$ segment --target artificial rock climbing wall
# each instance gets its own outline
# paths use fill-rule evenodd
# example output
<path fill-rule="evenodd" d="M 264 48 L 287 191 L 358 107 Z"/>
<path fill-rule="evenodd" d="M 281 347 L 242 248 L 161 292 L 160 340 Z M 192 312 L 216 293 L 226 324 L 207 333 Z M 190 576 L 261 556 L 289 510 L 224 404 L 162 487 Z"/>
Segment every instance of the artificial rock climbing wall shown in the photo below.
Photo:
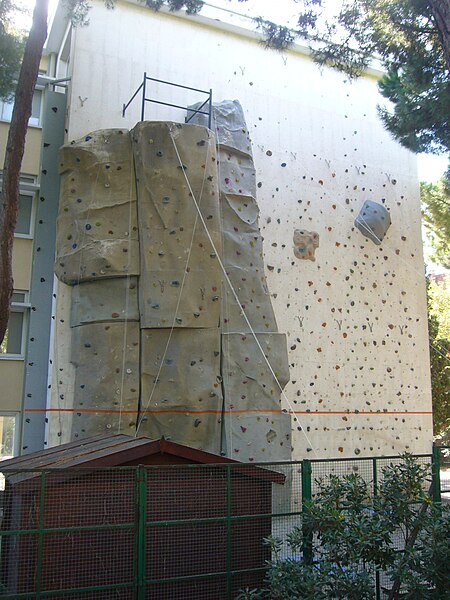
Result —
<path fill-rule="evenodd" d="M 222 261 L 227 275 L 223 287 L 222 318 L 223 386 L 225 395 L 224 426 L 227 447 L 236 458 L 263 461 L 276 454 L 283 460 L 290 460 L 290 416 L 279 409 L 279 397 L 289 379 L 286 336 L 278 331 L 264 270 L 263 246 L 259 223 L 259 209 L 256 197 L 256 175 L 249 134 L 242 108 L 238 101 L 224 101 L 213 106 L 213 128 L 217 137 L 218 174 L 223 243 Z M 205 117 L 198 113 L 191 121 L 205 123 Z"/>
<path fill-rule="evenodd" d="M 62 148 L 60 164 L 62 186 L 55 271 L 60 281 L 71 287 L 71 364 L 74 369 L 72 439 L 101 433 L 122 431 L 157 438 L 164 436 L 195 447 L 248 460 L 277 460 L 290 458 L 290 417 L 280 410 L 280 394 L 289 377 L 285 336 L 278 333 L 264 274 L 261 236 L 259 232 L 255 172 L 242 109 L 238 103 L 224 103 L 215 110 L 217 124 L 222 133 L 217 147 L 212 132 L 203 126 L 161 122 L 141 122 L 132 130 L 101 130 Z"/>
<path fill-rule="evenodd" d="M 70 361 L 74 367 L 72 437 L 85 437 L 109 431 L 114 432 L 135 421 L 139 398 L 139 317 L 137 295 L 137 277 L 140 273 L 134 164 L 129 133 L 123 130 L 104 130 L 86 136 L 76 143 L 63 147 L 60 152 L 61 193 L 57 229 L 57 254 L 55 264 L 56 276 L 63 282 L 73 287 L 70 320 L 71 330 Z"/>
<path fill-rule="evenodd" d="M 354 82 L 332 69 L 319 69 L 299 44 L 284 53 L 267 51 L 255 38 L 252 21 L 247 28 L 234 13 L 229 16 L 206 6 L 199 17 L 149 11 L 143 4 L 118 2 L 114 11 L 105 11 L 101 1 L 91 0 L 90 26 L 72 31 L 67 140 L 78 140 L 90 131 L 113 127 L 131 129 L 139 118 L 141 104 L 136 99 L 122 117 L 122 103 L 130 100 L 145 72 L 160 79 L 205 90 L 213 88 L 213 98 L 239 98 L 244 109 L 256 170 L 260 230 L 264 238 L 264 270 L 279 331 L 286 333 L 290 376 L 282 397 L 282 408 L 291 411 L 293 458 L 336 457 L 351 458 L 404 452 L 429 453 L 432 436 L 432 423 L 425 287 L 420 222 L 420 203 L 416 157 L 393 140 L 378 119 L 377 105 L 383 102 L 377 90 L 378 73 L 372 70 Z M 70 307 L 73 288 L 59 281 L 56 291 L 55 344 L 49 418 L 49 446 L 65 440 L 77 415 L 73 413 L 74 367 L 71 361 Z M 369 200 L 387 209 L 391 223 L 381 244 L 379 232 L 371 239 L 354 224 Z M 151 84 L 150 98 L 185 107 L 205 97 L 167 86 Z M 157 120 L 180 121 L 185 117 L 177 108 L 148 103 L 145 117 Z"/>

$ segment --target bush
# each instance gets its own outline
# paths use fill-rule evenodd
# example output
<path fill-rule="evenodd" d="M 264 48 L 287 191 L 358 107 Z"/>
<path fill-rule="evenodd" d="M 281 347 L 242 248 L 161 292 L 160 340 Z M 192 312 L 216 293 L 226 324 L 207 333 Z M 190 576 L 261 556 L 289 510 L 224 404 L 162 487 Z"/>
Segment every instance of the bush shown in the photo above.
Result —
<path fill-rule="evenodd" d="M 437 600 L 450 600 L 450 582 L 449 567 L 450 511 L 448 506 L 433 504 L 429 489 L 430 470 L 428 465 L 421 464 L 411 455 L 405 454 L 400 463 L 387 466 L 383 469 L 376 495 L 372 493 L 372 483 L 368 483 L 357 473 L 340 477 L 332 475 L 325 479 L 316 481 L 317 491 L 311 504 L 307 507 L 300 526 L 294 528 L 286 540 L 295 558 L 283 558 L 281 554 L 282 540 L 271 538 L 266 541 L 272 548 L 272 556 L 267 575 L 267 589 L 254 591 L 255 595 L 249 597 L 277 600 L 321 599 L 370 600 L 376 597 L 376 571 L 383 571 L 382 597 L 391 600 L 399 598 L 410 600 L 432 599 Z M 304 550 L 312 542 L 314 556 L 309 561 Z"/>

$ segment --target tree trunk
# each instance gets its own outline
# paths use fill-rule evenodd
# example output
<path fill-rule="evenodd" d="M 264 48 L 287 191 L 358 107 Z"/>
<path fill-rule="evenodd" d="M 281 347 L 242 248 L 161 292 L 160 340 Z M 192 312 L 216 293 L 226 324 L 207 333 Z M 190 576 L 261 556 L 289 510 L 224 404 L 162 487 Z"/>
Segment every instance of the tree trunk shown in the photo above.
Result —
<path fill-rule="evenodd" d="M 447 67 L 450 71 L 450 0 L 429 0 L 429 3 L 435 24 L 443 50 Z"/>
<path fill-rule="evenodd" d="M 7 141 L 3 171 L 3 187 L 0 208 L 0 344 L 4 338 L 9 317 L 11 297 L 13 290 L 12 263 L 12 250 L 19 203 L 19 190 L 20 174 L 29 119 L 32 111 L 32 102 L 41 56 L 47 33 L 48 0 L 36 0 L 31 29 L 25 47 L 15 95 L 15 102 Z"/>

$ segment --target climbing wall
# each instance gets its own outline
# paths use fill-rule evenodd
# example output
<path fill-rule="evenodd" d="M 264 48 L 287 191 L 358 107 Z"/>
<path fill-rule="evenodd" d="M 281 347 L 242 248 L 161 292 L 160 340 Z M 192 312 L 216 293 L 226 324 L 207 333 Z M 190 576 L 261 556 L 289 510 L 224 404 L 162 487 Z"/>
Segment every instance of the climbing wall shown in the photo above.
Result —
<path fill-rule="evenodd" d="M 224 420 L 227 452 L 240 460 L 268 461 L 270 456 L 278 456 L 280 460 L 290 460 L 290 416 L 280 411 L 280 395 L 289 378 L 286 337 L 278 331 L 264 270 L 262 238 L 259 227 L 259 210 L 256 197 L 256 178 L 250 139 L 242 108 L 238 101 L 224 101 L 213 106 L 213 128 L 217 138 L 218 169 L 223 240 L 223 262 L 227 275 L 223 285 L 222 323 L 223 381 L 225 396 Z M 197 114 L 193 120 L 204 121 L 204 116 Z"/>
<path fill-rule="evenodd" d="M 280 394 L 289 377 L 285 336 L 278 334 L 264 274 L 253 161 L 240 104 L 227 102 L 215 109 L 216 122 L 222 133 L 218 147 L 212 132 L 202 126 L 160 122 L 141 122 L 130 132 L 122 130 L 101 130 L 61 149 L 62 197 L 58 222 L 58 246 L 55 270 L 60 281 L 72 287 L 70 320 L 71 334 L 71 364 L 74 370 L 72 438 L 121 431 L 157 438 L 164 436 L 198 448 L 250 460 L 278 460 L 290 457 L 290 417 L 280 411 Z"/>
<path fill-rule="evenodd" d="M 122 431 L 134 431 L 139 400 L 139 315 L 137 297 L 137 276 L 139 272 L 139 255 L 135 182 L 131 141 L 127 130 L 116 129 L 95 132 L 72 144 L 63 147 L 60 152 L 61 193 L 57 229 L 57 252 L 55 264 L 56 275 L 63 283 L 73 286 L 70 319 L 71 331 L 70 360 L 74 367 L 72 430 L 71 438 L 81 438 L 102 433 Z"/>
<path fill-rule="evenodd" d="M 416 157 L 393 140 L 378 118 L 377 105 L 383 102 L 377 90 L 378 73 L 371 70 L 355 81 L 329 68 L 318 69 L 300 44 L 283 53 L 267 51 L 234 13 L 228 16 L 222 10 L 195 20 L 179 12 L 174 15 L 147 10 L 138 4 L 118 3 L 114 11 L 105 11 L 100 0 L 93 0 L 90 27 L 78 29 L 72 39 L 71 54 L 76 57 L 70 73 L 68 140 L 77 140 L 91 130 L 113 127 L 133 129 L 142 108 L 136 97 L 123 118 L 120 107 L 131 98 L 146 70 L 153 77 L 205 90 L 213 88 L 213 98 L 239 98 L 244 109 L 256 170 L 256 187 L 264 254 L 265 274 L 279 331 L 286 334 L 290 376 L 281 405 L 291 412 L 293 458 L 336 457 L 349 458 L 378 455 L 395 455 L 406 450 L 418 453 L 429 453 L 432 436 L 432 425 L 425 286 L 420 227 L 420 203 Z M 61 282 L 57 290 L 58 311 L 54 314 L 58 349 L 54 357 L 51 416 L 72 418 L 73 366 L 68 358 L 70 312 L 66 304 L 71 289 Z M 203 95 L 152 84 L 148 97 L 182 106 L 204 100 Z M 371 237 L 359 226 L 368 222 L 366 206 L 371 201 L 389 212 L 390 228 Z M 168 121 L 184 119 L 179 109 L 161 104 L 146 104 L 147 117 Z M 241 303 L 248 305 L 250 287 L 237 286 Z M 65 436 L 64 422 L 48 429 Z M 266 314 L 255 311 L 249 319 L 256 328 L 257 315 Z M 241 136 L 237 123 L 231 127 L 232 135 Z M 230 309 L 239 307 L 226 297 Z M 126 58 L 133 56 L 131 69 Z M 245 159 L 246 147 L 239 156 Z"/>
<path fill-rule="evenodd" d="M 222 391 L 220 383 L 220 298 L 221 272 L 214 247 L 220 252 L 221 247 L 215 142 L 208 129 L 194 125 L 184 126 L 172 123 L 143 123 L 138 124 L 131 133 L 135 157 L 138 198 L 141 272 L 139 291 L 141 318 L 141 418 L 138 434 L 156 438 L 164 435 L 183 443 L 218 453 L 220 449 L 222 405 Z M 208 225 L 209 239 L 198 213 Z"/>

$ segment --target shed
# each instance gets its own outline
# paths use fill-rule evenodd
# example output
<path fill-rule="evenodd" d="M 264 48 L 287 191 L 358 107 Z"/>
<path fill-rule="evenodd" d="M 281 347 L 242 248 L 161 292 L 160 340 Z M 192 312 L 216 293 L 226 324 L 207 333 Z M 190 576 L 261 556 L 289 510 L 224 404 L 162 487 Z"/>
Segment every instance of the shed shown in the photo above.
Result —
<path fill-rule="evenodd" d="M 272 470 L 242 463 L 163 439 L 136 438 L 120 434 L 86 439 L 5 461 L 1 466 L 6 479 L 2 528 L 1 583 L 7 594 L 21 594 L 29 598 L 40 592 L 41 597 L 87 598 L 144 598 L 176 600 L 197 599 L 219 600 L 235 596 L 239 588 L 261 586 L 266 560 L 270 559 L 270 552 L 262 541 L 271 534 L 272 486 L 284 484 L 285 476 Z"/>

